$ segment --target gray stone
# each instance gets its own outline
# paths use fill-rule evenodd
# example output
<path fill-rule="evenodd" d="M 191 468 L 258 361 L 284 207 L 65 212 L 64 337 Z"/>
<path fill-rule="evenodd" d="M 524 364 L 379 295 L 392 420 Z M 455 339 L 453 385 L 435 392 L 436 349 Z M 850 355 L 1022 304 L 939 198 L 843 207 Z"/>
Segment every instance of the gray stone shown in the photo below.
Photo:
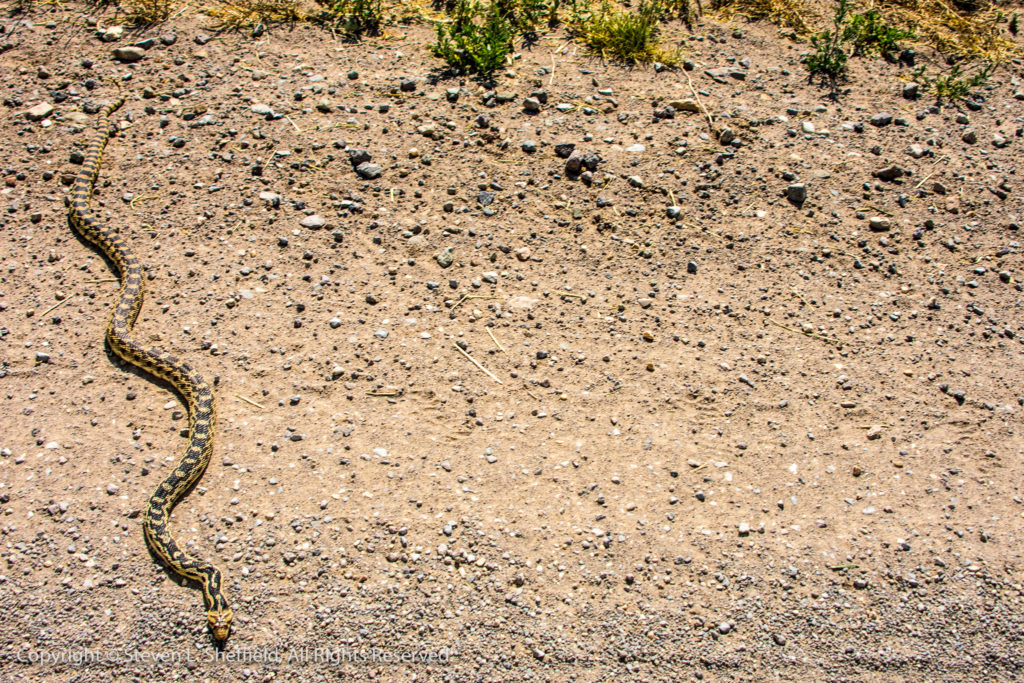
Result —
<path fill-rule="evenodd" d="M 563 143 L 555 145 L 555 153 L 559 158 L 568 159 L 572 155 L 575 148 L 575 143 Z"/>
<path fill-rule="evenodd" d="M 170 46 L 176 43 L 177 39 L 176 33 L 172 32 L 166 32 L 161 34 L 159 39 L 161 43 L 166 46 Z"/>
<path fill-rule="evenodd" d="M 625 149 L 626 152 L 633 153 L 642 153 L 646 151 L 646 147 L 643 145 L 638 143 L 630 146 Z"/>
<path fill-rule="evenodd" d="M 521 147 L 522 151 L 528 153 L 532 153 L 536 152 L 537 148 L 537 143 L 532 140 L 526 140 L 521 143 Z"/>
<path fill-rule="evenodd" d="M 881 180 L 892 181 L 901 177 L 906 173 L 903 169 L 895 165 L 893 165 L 876 171 L 872 174 Z"/>
<path fill-rule="evenodd" d="M 356 173 L 362 178 L 368 180 L 376 179 L 381 176 L 383 169 L 378 165 L 368 162 L 360 163 L 356 168 Z"/>
<path fill-rule="evenodd" d="M 731 74 L 731 70 L 726 67 L 719 67 L 706 70 L 705 75 L 720 83 L 729 83 L 728 79 Z"/>
<path fill-rule="evenodd" d="M 786 196 L 789 201 L 798 207 L 802 205 L 806 199 L 808 193 L 807 186 L 803 183 L 793 183 L 788 186 Z"/>
<path fill-rule="evenodd" d="M 124 46 L 113 49 L 113 54 L 114 58 L 125 63 L 132 63 L 141 60 L 145 53 L 145 52 L 142 48 L 135 46 Z"/>
<path fill-rule="evenodd" d="M 273 113 L 273 109 L 269 106 L 265 104 L 258 103 L 251 105 L 250 110 L 254 113 L 261 115 L 269 115 Z"/>
<path fill-rule="evenodd" d="M 453 248 L 449 246 L 442 250 L 442 251 L 435 255 L 435 261 L 443 268 L 447 268 L 452 265 L 453 261 L 454 261 Z"/>
<path fill-rule="evenodd" d="M 523 102 L 523 108 L 526 112 L 535 113 L 541 111 L 541 104 L 539 100 L 535 98 L 531 97 L 526 97 Z"/>
<path fill-rule="evenodd" d="M 104 42 L 115 42 L 121 39 L 124 33 L 124 28 L 121 26 L 110 26 L 99 34 L 100 40 Z"/>
<path fill-rule="evenodd" d="M 361 163 L 369 162 L 372 158 L 371 154 L 366 149 L 349 149 L 347 153 L 350 161 L 354 167 L 358 167 Z"/>
<path fill-rule="evenodd" d="M 300 226 L 311 229 L 318 229 L 324 227 L 326 223 L 325 218 L 315 214 L 313 215 L 304 217 L 300 222 Z"/>
<path fill-rule="evenodd" d="M 905 99 L 912 100 L 916 100 L 919 96 L 919 90 L 920 92 L 919 84 L 914 82 L 908 82 L 903 85 L 902 91 L 902 95 Z"/>
<path fill-rule="evenodd" d="M 891 222 L 889 218 L 881 216 L 874 216 L 869 218 L 869 227 L 872 232 L 886 232 L 890 230 L 891 226 Z"/>
<path fill-rule="evenodd" d="M 893 120 L 893 115 L 887 112 L 883 112 L 874 115 L 870 120 L 871 124 L 877 127 L 883 127 L 889 125 Z"/>
<path fill-rule="evenodd" d="M 967 129 L 962 135 L 962 139 L 965 143 L 970 144 L 975 144 L 977 141 L 977 135 L 976 131 L 972 129 Z"/>
<path fill-rule="evenodd" d="M 38 121 L 46 118 L 54 111 L 54 107 L 49 102 L 43 102 L 32 107 L 24 113 L 25 118 L 31 121 Z"/>

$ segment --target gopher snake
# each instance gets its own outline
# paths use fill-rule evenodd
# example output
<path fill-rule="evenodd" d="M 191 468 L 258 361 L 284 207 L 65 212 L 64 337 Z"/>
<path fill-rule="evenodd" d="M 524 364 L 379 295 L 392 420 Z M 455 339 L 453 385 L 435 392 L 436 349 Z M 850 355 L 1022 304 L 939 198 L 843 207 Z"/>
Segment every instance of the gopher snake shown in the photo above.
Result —
<path fill-rule="evenodd" d="M 75 179 L 72 199 L 69 203 L 69 221 L 83 237 L 94 244 L 115 264 L 121 279 L 120 291 L 106 331 L 106 338 L 111 348 L 126 362 L 169 382 L 183 398 L 189 413 L 189 444 L 174 470 L 161 483 L 149 500 L 143 519 L 144 535 L 150 547 L 174 574 L 198 581 L 202 587 L 209 627 L 217 643 L 223 643 L 229 635 L 232 613 L 222 592 L 220 571 L 210 563 L 191 557 L 182 551 L 169 532 L 167 526 L 171 511 L 203 474 L 212 456 L 214 413 L 213 395 L 209 385 L 191 366 L 162 350 L 144 347 L 133 338 L 132 329 L 143 301 L 143 281 L 140 263 L 121 236 L 99 222 L 89 207 L 89 197 L 96 178 L 103 150 L 113 131 L 108 117 L 125 102 L 120 98 L 100 111 L 95 132 L 89 143 L 82 168 Z"/>

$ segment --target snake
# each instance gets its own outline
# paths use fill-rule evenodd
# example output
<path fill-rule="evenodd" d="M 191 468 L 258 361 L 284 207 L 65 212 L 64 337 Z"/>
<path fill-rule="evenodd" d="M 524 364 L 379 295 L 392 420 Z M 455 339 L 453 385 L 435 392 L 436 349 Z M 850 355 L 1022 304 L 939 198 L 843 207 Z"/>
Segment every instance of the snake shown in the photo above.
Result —
<path fill-rule="evenodd" d="M 166 476 L 149 499 L 143 516 L 142 525 L 147 544 L 167 568 L 178 576 L 198 582 L 201 586 L 207 615 L 207 625 L 215 642 L 222 646 L 230 634 L 232 612 L 223 593 L 221 572 L 214 565 L 185 553 L 167 529 L 171 512 L 202 476 L 212 456 L 215 414 L 214 397 L 210 386 L 192 366 L 163 350 L 142 345 L 133 337 L 133 327 L 143 302 L 143 286 L 142 266 L 121 234 L 101 223 L 90 208 L 90 199 L 99 169 L 103 152 L 114 130 L 109 117 L 125 103 L 124 95 L 119 95 L 116 100 L 99 111 L 94 132 L 89 140 L 81 170 L 75 177 L 69 205 L 69 222 L 82 237 L 96 246 L 114 265 L 119 275 L 120 289 L 106 329 L 105 338 L 111 349 L 127 363 L 169 383 L 181 397 L 188 410 L 189 423 L 187 447 L 171 473 Z"/>

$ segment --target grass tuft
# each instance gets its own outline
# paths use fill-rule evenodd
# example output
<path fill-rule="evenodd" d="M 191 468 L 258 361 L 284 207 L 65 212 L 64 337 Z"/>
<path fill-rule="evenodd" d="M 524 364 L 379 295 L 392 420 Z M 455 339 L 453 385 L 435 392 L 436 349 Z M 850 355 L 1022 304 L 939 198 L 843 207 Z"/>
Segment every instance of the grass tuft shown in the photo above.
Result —
<path fill-rule="evenodd" d="M 218 30 L 235 30 L 269 26 L 276 24 L 301 21 L 304 17 L 299 8 L 296 0 L 225 0 L 218 5 L 207 9 L 205 13 L 217 20 L 215 27 Z"/>
<path fill-rule="evenodd" d="M 606 0 L 597 11 L 580 16 L 574 29 L 581 41 L 592 52 L 610 61 L 630 65 L 644 63 L 660 62 L 670 66 L 676 65 L 680 59 L 677 52 L 664 50 L 658 43 L 658 21 L 661 8 L 657 1 L 644 1 L 635 12 L 620 9 Z"/>
<path fill-rule="evenodd" d="M 142 27 L 158 24 L 170 18 L 173 9 L 172 0 L 128 0 L 123 6 L 126 16 L 126 23 L 133 26 Z"/>

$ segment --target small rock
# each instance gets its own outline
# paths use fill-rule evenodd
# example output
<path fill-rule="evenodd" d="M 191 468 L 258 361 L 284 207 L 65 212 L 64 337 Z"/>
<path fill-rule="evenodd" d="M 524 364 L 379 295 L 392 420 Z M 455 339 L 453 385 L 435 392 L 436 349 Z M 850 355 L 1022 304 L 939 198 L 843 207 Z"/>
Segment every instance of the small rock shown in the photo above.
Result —
<path fill-rule="evenodd" d="M 356 168 L 356 173 L 362 178 L 368 180 L 376 179 L 381 176 L 383 169 L 378 165 L 368 162 L 360 163 Z"/>
<path fill-rule="evenodd" d="M 555 145 L 555 153 L 559 158 L 568 159 L 572 154 L 575 149 L 575 143 L 562 143 Z"/>
<path fill-rule="evenodd" d="M 908 82 L 903 85 L 902 91 L 902 95 L 905 99 L 912 100 L 916 100 L 919 96 L 919 84 L 914 82 Z"/>
<path fill-rule="evenodd" d="M 883 127 L 889 125 L 893 120 L 893 115 L 887 112 L 883 112 L 874 115 L 870 120 L 871 125 L 878 127 Z"/>
<path fill-rule="evenodd" d="M 326 223 L 325 218 L 315 214 L 303 218 L 300 222 L 300 225 L 305 228 L 316 229 L 322 228 Z"/>
<path fill-rule="evenodd" d="M 889 218 L 880 216 L 874 216 L 869 218 L 869 227 L 872 232 L 885 232 L 890 230 L 891 226 L 891 222 Z"/>
<path fill-rule="evenodd" d="M 882 180 L 888 181 L 892 181 L 901 177 L 906 173 L 903 169 L 895 165 L 893 165 L 888 167 L 878 170 L 873 173 L 874 176 Z"/>
<path fill-rule="evenodd" d="M 118 493 L 119 487 L 115 484 L 111 483 L 106 486 L 106 491 L 108 495 L 114 495 Z"/>
<path fill-rule="evenodd" d="M 521 148 L 523 152 L 533 154 L 537 149 L 537 143 L 532 140 L 526 140 L 521 143 Z"/>
<path fill-rule="evenodd" d="M 400 86 L 400 90 L 403 92 L 414 92 L 416 89 L 416 81 L 410 78 L 406 78 L 401 81 Z"/>
<path fill-rule="evenodd" d="M 354 168 L 363 163 L 368 162 L 372 159 L 372 155 L 365 149 L 351 149 L 347 151 L 350 162 Z"/>
<path fill-rule="evenodd" d="M 38 121 L 46 118 L 54 111 L 54 107 L 45 101 L 32 107 L 24 113 L 25 118 L 31 121 Z"/>
<path fill-rule="evenodd" d="M 699 105 L 695 100 L 689 99 L 683 100 L 673 100 L 668 102 L 668 106 L 672 107 L 676 112 L 699 113 L 700 109 Z"/>
<path fill-rule="evenodd" d="M 523 107 L 524 111 L 531 113 L 538 113 L 541 109 L 541 104 L 539 100 L 535 98 L 531 97 L 526 97 L 523 102 Z"/>
<path fill-rule="evenodd" d="M 121 26 L 111 26 L 104 30 L 99 36 L 101 41 L 106 42 L 115 42 L 120 40 L 124 33 L 124 28 Z"/>
<path fill-rule="evenodd" d="M 977 141 L 977 135 L 976 131 L 972 129 L 967 129 L 962 135 L 962 139 L 965 143 L 970 144 L 975 144 Z"/>
<path fill-rule="evenodd" d="M 166 32 L 161 34 L 159 38 L 161 43 L 166 46 L 170 46 L 176 43 L 177 39 L 177 34 L 172 32 Z"/>
<path fill-rule="evenodd" d="M 135 46 L 124 46 L 113 49 L 113 54 L 114 58 L 122 62 L 131 63 L 141 60 L 145 53 L 145 52 L 142 48 Z"/>
<path fill-rule="evenodd" d="M 447 247 L 434 256 L 436 262 L 443 268 L 447 268 L 452 265 L 454 258 L 453 251 L 453 247 Z"/>
<path fill-rule="evenodd" d="M 807 197 L 807 188 L 805 184 L 801 183 L 795 183 L 788 186 L 786 195 L 788 200 L 789 201 L 798 207 L 802 206 Z"/>

